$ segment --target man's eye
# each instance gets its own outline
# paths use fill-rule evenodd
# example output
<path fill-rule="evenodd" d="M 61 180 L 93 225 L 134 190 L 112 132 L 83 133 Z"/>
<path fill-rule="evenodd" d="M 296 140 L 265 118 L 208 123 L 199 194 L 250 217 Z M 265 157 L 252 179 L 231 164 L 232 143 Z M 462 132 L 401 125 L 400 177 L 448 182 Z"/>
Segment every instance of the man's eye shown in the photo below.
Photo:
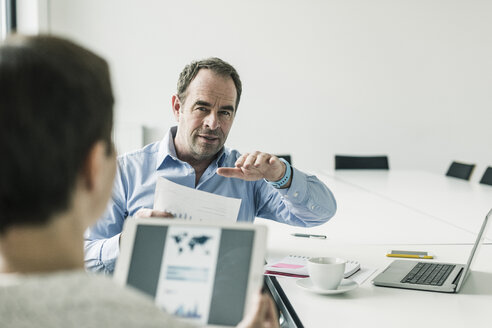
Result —
<path fill-rule="evenodd" d="M 231 112 L 229 111 L 223 111 L 222 110 L 221 115 L 228 116 L 232 115 L 231 114 Z"/>
<path fill-rule="evenodd" d="M 209 109 L 205 107 L 197 107 L 196 109 L 195 107 L 195 112 L 201 114 L 199 115 L 206 114 L 209 112 Z"/>

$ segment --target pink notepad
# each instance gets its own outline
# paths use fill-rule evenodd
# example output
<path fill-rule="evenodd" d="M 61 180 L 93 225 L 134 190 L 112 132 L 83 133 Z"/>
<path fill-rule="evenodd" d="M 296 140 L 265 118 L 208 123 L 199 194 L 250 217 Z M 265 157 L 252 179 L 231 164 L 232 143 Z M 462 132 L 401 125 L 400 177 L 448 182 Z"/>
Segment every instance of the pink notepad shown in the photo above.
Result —
<path fill-rule="evenodd" d="M 296 269 L 304 267 L 304 265 L 295 264 L 283 263 L 278 263 L 276 264 L 271 266 L 271 267 L 276 268 L 283 268 L 292 269 Z"/>
<path fill-rule="evenodd" d="M 309 275 L 307 269 L 307 260 L 309 257 L 290 255 L 285 257 L 279 261 L 274 263 L 268 264 L 265 267 L 265 271 L 271 272 L 268 274 L 280 273 L 298 276 L 306 277 Z"/>

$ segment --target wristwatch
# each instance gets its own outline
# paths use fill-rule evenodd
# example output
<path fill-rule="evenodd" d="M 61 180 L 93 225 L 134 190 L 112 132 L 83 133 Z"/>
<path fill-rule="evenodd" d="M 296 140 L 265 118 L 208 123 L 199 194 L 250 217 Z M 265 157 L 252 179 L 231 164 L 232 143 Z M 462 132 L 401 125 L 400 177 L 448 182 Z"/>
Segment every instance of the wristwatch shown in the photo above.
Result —
<path fill-rule="evenodd" d="M 292 170 L 291 166 L 285 159 L 281 158 L 278 159 L 286 165 L 285 175 L 279 180 L 277 181 L 270 181 L 265 179 L 265 181 L 274 187 L 274 188 L 279 189 L 283 187 L 288 183 L 290 179 L 292 174 Z"/>

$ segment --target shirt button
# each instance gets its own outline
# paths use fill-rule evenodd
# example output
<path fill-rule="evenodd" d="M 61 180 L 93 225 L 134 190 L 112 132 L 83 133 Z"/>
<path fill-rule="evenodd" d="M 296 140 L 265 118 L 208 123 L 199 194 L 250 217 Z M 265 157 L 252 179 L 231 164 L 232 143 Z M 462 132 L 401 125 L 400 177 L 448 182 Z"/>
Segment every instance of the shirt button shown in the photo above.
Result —
<path fill-rule="evenodd" d="M 294 195 L 294 197 L 298 197 L 298 192 L 295 192 Z"/>
<path fill-rule="evenodd" d="M 311 210 L 314 210 L 315 208 L 315 206 L 313 204 L 311 207 Z"/>

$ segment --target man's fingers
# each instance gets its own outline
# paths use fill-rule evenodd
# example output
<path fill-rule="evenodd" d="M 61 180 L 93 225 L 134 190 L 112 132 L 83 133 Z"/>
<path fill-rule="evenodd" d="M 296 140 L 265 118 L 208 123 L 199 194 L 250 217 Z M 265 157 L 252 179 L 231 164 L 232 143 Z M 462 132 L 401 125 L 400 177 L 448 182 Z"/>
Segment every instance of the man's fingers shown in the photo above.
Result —
<path fill-rule="evenodd" d="M 225 177 L 232 178 L 241 178 L 243 175 L 243 173 L 241 169 L 236 167 L 237 168 L 222 167 L 224 168 L 218 168 L 217 170 L 217 174 L 218 174 Z"/>
<path fill-rule="evenodd" d="M 147 208 L 142 208 L 137 211 L 134 216 L 137 218 L 149 218 L 154 217 L 167 218 L 171 218 L 175 216 L 171 213 L 165 211 L 149 209 Z"/>
<path fill-rule="evenodd" d="M 165 211 L 156 210 L 152 210 L 151 215 L 151 217 L 158 217 L 169 218 L 173 218 L 174 216 L 173 214 Z"/>
<path fill-rule="evenodd" d="M 134 216 L 137 218 L 146 218 L 150 217 L 152 209 L 143 208 L 137 211 Z"/>
<path fill-rule="evenodd" d="M 269 164 L 269 161 L 272 155 L 271 155 L 267 153 L 260 153 L 257 157 L 255 163 L 254 161 L 254 166 L 257 168 L 261 166 L 263 164 Z"/>
<path fill-rule="evenodd" d="M 263 176 L 258 170 L 253 168 L 254 169 L 238 168 L 231 168 L 225 167 L 223 168 L 218 168 L 216 172 L 220 175 L 229 178 L 236 178 L 248 181 L 255 181 L 261 179 Z"/>
<path fill-rule="evenodd" d="M 245 160 L 242 166 L 247 169 L 251 168 L 254 164 L 256 160 L 257 156 L 257 154 L 255 153 L 251 154 L 249 154 L 249 155 Z"/>
<path fill-rule="evenodd" d="M 280 161 L 278 157 L 272 155 L 269 160 L 269 164 L 272 165 L 276 163 L 276 162 L 279 163 L 280 163 Z"/>
<path fill-rule="evenodd" d="M 244 163 L 244 162 L 249 155 L 249 153 L 246 153 L 242 155 L 236 160 L 235 165 L 238 168 L 242 167 Z"/>
<path fill-rule="evenodd" d="M 252 153 L 246 153 L 240 156 L 236 161 L 235 168 L 218 168 L 216 173 L 222 176 L 232 178 L 237 178 L 249 181 L 259 180 L 260 179 L 265 178 L 270 181 L 276 181 L 283 177 L 285 166 L 276 156 L 266 153 L 256 151 Z"/>

